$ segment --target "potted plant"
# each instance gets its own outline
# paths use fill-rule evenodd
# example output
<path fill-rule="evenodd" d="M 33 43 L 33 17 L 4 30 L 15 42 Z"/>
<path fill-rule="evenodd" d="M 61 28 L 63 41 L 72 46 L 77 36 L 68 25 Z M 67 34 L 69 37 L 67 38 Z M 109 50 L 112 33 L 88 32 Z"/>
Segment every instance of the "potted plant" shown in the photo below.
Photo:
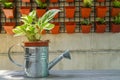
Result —
<path fill-rule="evenodd" d="M 104 18 L 106 16 L 107 12 L 107 7 L 105 6 L 96 6 L 96 13 L 97 17 Z"/>
<path fill-rule="evenodd" d="M 68 33 L 74 33 L 75 31 L 76 23 L 74 22 L 66 22 L 65 25 L 67 34 Z"/>
<path fill-rule="evenodd" d="M 41 17 L 37 19 L 36 14 L 36 10 L 33 10 L 33 11 L 28 14 L 30 15 L 26 15 L 21 17 L 21 22 L 22 20 L 23 24 L 19 26 L 16 26 L 15 30 L 14 28 L 13 31 L 15 34 L 15 36 L 19 36 L 22 35 L 26 36 L 29 41 L 34 43 L 35 40 L 35 42 L 38 41 L 38 43 L 41 39 L 43 29 L 44 30 L 51 30 L 54 26 L 54 24 L 48 22 L 50 21 L 50 20 L 54 18 L 54 16 L 61 10 L 55 9 L 51 9 L 53 10 L 50 10 L 47 12 Z"/>
<path fill-rule="evenodd" d="M 120 1 L 116 0 L 115 0 L 111 2 L 113 3 L 112 4 L 113 6 L 111 10 L 111 16 L 115 16 L 119 14 L 120 12 Z"/>
<path fill-rule="evenodd" d="M 104 18 L 97 18 L 96 25 L 96 31 L 97 33 L 101 33 L 105 32 L 106 28 L 106 22 Z"/>
<path fill-rule="evenodd" d="M 65 14 L 67 18 L 74 18 L 75 12 L 75 6 L 66 6 L 65 9 Z"/>
<path fill-rule="evenodd" d="M 28 15 L 30 11 L 31 8 L 30 7 L 22 6 L 20 9 L 20 13 L 23 15 Z"/>
<path fill-rule="evenodd" d="M 120 12 L 118 15 L 113 18 L 112 25 L 111 26 L 111 30 L 113 33 L 120 32 Z"/>
<path fill-rule="evenodd" d="M 81 16 L 84 18 L 88 18 L 89 17 L 92 10 L 91 8 L 93 4 L 93 0 L 83 0 L 83 7 L 80 8 Z"/>
<path fill-rule="evenodd" d="M 42 34 L 43 31 L 46 30 L 52 30 L 50 29 L 54 28 L 54 24 L 50 23 L 50 19 L 51 21 L 54 17 L 60 10 L 56 9 L 54 9 L 47 11 L 42 17 L 38 18 L 36 15 L 36 10 L 34 10 L 27 15 L 22 16 L 21 19 L 21 21 L 24 23 L 21 25 L 19 25 L 14 28 L 13 31 L 15 34 L 15 36 L 21 36 L 23 35 L 30 41 L 24 42 L 25 55 L 26 57 L 25 66 L 29 66 L 27 65 L 30 64 L 33 60 L 33 64 L 34 64 L 30 69 L 25 68 L 26 75 L 29 77 L 35 77 L 33 78 L 43 77 L 47 77 L 49 73 L 48 72 L 48 57 L 47 59 L 48 55 L 48 42 L 50 41 L 46 40 L 41 40 Z M 31 60 L 28 61 L 29 58 L 27 57 L 31 57 Z M 35 64 L 37 64 L 38 62 L 38 65 Z M 33 57 L 35 58 L 32 58 Z M 27 61 L 29 62 L 26 62 Z M 35 60 L 35 63 L 34 62 Z M 39 68 L 41 69 L 38 69 Z"/>
<path fill-rule="evenodd" d="M 35 0 L 35 1 L 37 4 L 38 5 L 37 10 L 37 16 L 40 17 L 46 12 L 46 10 L 47 4 L 43 2 L 40 0 Z"/>
<path fill-rule="evenodd" d="M 15 24 L 14 22 L 6 22 L 3 26 L 3 27 L 6 32 L 6 33 L 11 35 L 14 34 L 12 30 L 13 28 L 14 30 Z"/>
<path fill-rule="evenodd" d="M 8 0 L 1 0 L 1 2 L 4 6 L 3 11 L 7 19 L 8 18 L 14 18 L 14 8 L 13 3 Z"/>
<path fill-rule="evenodd" d="M 87 19 L 83 19 L 85 20 L 81 21 L 81 27 L 82 33 L 88 33 L 92 30 L 91 29 L 92 24 L 91 26 L 92 22 Z"/>

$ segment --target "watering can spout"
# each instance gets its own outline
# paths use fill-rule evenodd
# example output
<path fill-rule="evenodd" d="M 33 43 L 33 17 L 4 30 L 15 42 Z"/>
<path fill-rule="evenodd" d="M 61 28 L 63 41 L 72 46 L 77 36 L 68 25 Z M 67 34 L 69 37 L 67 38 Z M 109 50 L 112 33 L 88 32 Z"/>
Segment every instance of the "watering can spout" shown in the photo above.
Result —
<path fill-rule="evenodd" d="M 70 50 L 67 50 L 59 56 L 49 63 L 48 68 L 49 70 L 61 60 L 64 58 L 68 59 L 72 59 L 71 58 L 69 51 Z"/>

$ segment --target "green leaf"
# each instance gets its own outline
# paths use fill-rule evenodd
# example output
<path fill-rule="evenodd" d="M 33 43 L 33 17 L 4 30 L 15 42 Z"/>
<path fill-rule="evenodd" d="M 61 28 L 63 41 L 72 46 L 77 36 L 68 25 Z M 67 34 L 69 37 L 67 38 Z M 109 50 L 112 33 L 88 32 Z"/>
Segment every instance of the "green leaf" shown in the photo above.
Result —
<path fill-rule="evenodd" d="M 47 23 L 48 22 L 52 19 L 53 19 L 55 15 L 59 12 L 61 11 L 57 9 L 52 9 L 48 11 L 40 18 L 39 19 L 38 21 L 40 25 L 42 23 Z"/>
<path fill-rule="evenodd" d="M 17 26 L 17 27 L 13 29 L 13 31 L 15 34 L 15 36 L 25 35 L 26 30 L 25 30 L 23 26 Z"/>
<path fill-rule="evenodd" d="M 42 26 L 44 26 L 43 29 L 48 30 L 52 30 L 50 29 L 54 28 L 54 24 L 48 23 L 46 23 Z"/>
<path fill-rule="evenodd" d="M 28 16 L 31 16 L 33 20 L 36 16 L 36 10 L 34 10 L 28 14 L 30 15 Z"/>

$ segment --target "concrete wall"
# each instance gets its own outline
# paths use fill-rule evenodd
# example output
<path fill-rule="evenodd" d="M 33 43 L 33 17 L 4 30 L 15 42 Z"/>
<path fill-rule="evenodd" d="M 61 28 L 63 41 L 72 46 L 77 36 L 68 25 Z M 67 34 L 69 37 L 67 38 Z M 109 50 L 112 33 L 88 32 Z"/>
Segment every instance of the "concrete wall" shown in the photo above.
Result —
<path fill-rule="evenodd" d="M 63 33 L 56 35 L 52 35 L 50 34 L 44 35 L 42 39 L 45 40 L 47 39 L 50 40 L 49 50 L 50 52 L 50 61 L 60 54 L 62 52 L 67 49 L 69 49 L 71 53 L 72 56 L 72 60 L 67 60 L 65 59 L 63 60 L 54 67 L 53 69 L 61 70 L 62 69 L 84 69 L 120 69 L 120 46 L 119 42 L 120 38 L 119 33 L 108 33 L 100 34 L 94 33 L 86 34 L 78 33 L 72 34 Z M 4 34 L 0 34 L 0 53 L 0 69 L 22 69 L 17 67 L 12 64 L 11 63 L 8 59 L 6 54 L 8 50 L 8 48 L 12 45 L 17 43 L 21 43 L 27 40 L 26 39 L 25 37 L 15 37 L 8 35 Z M 19 61 L 17 62 L 23 62 L 23 54 L 14 54 L 15 57 L 13 57 Z M 16 46 L 13 50 L 15 52 L 21 52 L 24 50 L 21 48 Z"/>

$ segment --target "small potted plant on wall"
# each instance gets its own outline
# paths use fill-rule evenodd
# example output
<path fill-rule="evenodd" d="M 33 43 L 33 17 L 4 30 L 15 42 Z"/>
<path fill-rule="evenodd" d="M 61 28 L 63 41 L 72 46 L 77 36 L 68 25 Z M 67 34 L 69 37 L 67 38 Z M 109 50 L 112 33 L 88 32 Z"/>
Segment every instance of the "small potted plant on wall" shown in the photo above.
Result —
<path fill-rule="evenodd" d="M 107 7 L 105 6 L 96 6 L 96 13 L 97 17 L 104 18 L 106 16 L 107 12 Z"/>
<path fill-rule="evenodd" d="M 14 34 L 12 30 L 12 28 L 13 30 L 15 26 L 15 22 L 8 22 L 4 23 L 3 27 L 6 32 L 6 33 L 11 35 Z"/>
<path fill-rule="evenodd" d="M 91 8 L 93 4 L 93 0 L 83 0 L 83 7 L 80 8 L 81 16 L 84 18 L 88 18 L 89 17 L 92 10 Z"/>
<path fill-rule="evenodd" d="M 106 28 L 106 22 L 104 18 L 97 18 L 96 21 L 96 31 L 97 33 L 101 33 L 105 32 Z"/>
<path fill-rule="evenodd" d="M 111 27 L 111 31 L 114 33 L 120 32 L 120 12 L 118 15 L 114 17 L 112 23 Z"/>
<path fill-rule="evenodd" d="M 75 6 L 66 6 L 65 9 L 65 13 L 67 18 L 74 18 L 75 12 Z"/>
<path fill-rule="evenodd" d="M 66 22 L 65 25 L 67 34 L 68 33 L 74 33 L 75 32 L 76 24 L 75 22 Z"/>
<path fill-rule="evenodd" d="M 46 12 L 46 10 L 47 4 L 43 2 L 40 0 L 35 0 L 38 6 L 37 9 L 37 16 L 40 17 Z"/>
<path fill-rule="evenodd" d="M 28 15 L 30 11 L 31 8 L 30 7 L 22 6 L 20 9 L 20 13 L 23 15 Z"/>
<path fill-rule="evenodd" d="M 82 33 L 90 33 L 92 24 L 92 22 L 87 19 L 83 19 L 85 20 L 81 21 L 81 27 Z"/>
<path fill-rule="evenodd" d="M 115 0 L 111 2 L 113 3 L 112 4 L 113 6 L 111 10 L 111 16 L 115 16 L 119 14 L 120 12 L 120 1 L 116 0 Z"/>
<path fill-rule="evenodd" d="M 13 3 L 8 0 L 1 0 L 1 1 L 4 6 L 3 11 L 7 19 L 8 18 L 14 18 L 14 8 Z"/>

